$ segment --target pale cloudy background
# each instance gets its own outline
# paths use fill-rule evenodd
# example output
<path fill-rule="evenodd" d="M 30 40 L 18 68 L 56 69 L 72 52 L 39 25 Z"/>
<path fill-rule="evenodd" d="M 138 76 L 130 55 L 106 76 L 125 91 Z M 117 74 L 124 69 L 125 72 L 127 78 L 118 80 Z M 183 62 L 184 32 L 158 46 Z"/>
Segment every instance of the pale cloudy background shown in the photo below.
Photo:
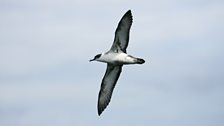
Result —
<path fill-rule="evenodd" d="M 120 0 L 108 1 L 100 0 L 96 1 L 78 0 L 38 0 L 34 1 L 28 0 L 0 0 L 0 126 L 93 126 L 97 125 L 118 126 L 139 126 L 143 125 L 154 126 L 224 126 L 224 120 L 224 36 L 224 0 L 140 0 L 136 1 Z M 133 11 L 134 21 L 131 30 L 131 37 L 128 52 L 136 56 L 143 57 L 147 62 L 143 65 L 125 66 L 114 92 L 111 103 L 101 116 L 97 116 L 96 104 L 101 81 L 104 74 L 106 65 L 101 63 L 89 63 L 88 60 L 100 52 L 106 51 L 111 46 L 118 21 L 129 8 Z"/>

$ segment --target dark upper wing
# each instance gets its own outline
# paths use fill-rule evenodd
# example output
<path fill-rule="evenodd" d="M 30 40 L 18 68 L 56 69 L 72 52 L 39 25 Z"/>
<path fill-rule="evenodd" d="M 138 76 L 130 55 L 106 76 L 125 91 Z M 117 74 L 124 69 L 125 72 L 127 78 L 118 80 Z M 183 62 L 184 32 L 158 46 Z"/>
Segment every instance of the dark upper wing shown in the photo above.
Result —
<path fill-rule="evenodd" d="M 119 77 L 122 70 L 122 66 L 115 66 L 107 64 L 107 69 L 102 81 L 101 86 L 101 87 L 98 98 L 98 114 L 100 115 L 102 113 L 109 103 L 112 95 L 113 90 Z"/>
<path fill-rule="evenodd" d="M 126 12 L 120 21 L 117 28 L 115 32 L 115 38 L 113 44 L 111 48 L 112 51 L 117 51 L 118 48 L 122 50 L 122 51 L 126 53 L 126 49 L 128 45 L 129 40 L 129 36 L 130 28 L 132 24 L 132 15 L 131 10 L 130 10 Z"/>

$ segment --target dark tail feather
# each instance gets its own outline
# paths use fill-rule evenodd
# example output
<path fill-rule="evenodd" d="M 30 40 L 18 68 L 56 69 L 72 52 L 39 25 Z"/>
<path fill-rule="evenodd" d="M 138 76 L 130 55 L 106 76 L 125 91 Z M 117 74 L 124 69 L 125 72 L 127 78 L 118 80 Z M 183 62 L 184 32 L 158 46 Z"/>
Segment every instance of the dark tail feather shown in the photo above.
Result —
<path fill-rule="evenodd" d="M 137 60 L 137 64 L 141 64 L 145 63 L 145 60 L 140 58 L 136 58 Z"/>

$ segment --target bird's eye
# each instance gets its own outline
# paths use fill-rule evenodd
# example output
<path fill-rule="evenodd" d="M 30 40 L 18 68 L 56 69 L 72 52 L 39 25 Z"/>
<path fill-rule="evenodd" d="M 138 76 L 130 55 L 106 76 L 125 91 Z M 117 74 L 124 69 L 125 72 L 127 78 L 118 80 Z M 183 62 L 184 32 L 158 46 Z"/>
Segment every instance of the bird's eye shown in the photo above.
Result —
<path fill-rule="evenodd" d="M 99 58 L 101 55 L 102 54 L 99 54 L 95 56 L 95 59 Z"/>

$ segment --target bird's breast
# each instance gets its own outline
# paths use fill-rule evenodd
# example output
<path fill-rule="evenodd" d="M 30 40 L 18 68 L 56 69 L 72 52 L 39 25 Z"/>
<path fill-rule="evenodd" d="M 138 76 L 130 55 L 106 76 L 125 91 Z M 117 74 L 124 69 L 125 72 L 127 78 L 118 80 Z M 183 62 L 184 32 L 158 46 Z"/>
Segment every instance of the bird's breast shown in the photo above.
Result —
<path fill-rule="evenodd" d="M 101 59 L 99 60 L 102 62 L 109 63 L 115 65 L 131 64 L 134 64 L 135 62 L 135 58 L 125 53 L 108 53 L 104 55 L 103 55 Z"/>

